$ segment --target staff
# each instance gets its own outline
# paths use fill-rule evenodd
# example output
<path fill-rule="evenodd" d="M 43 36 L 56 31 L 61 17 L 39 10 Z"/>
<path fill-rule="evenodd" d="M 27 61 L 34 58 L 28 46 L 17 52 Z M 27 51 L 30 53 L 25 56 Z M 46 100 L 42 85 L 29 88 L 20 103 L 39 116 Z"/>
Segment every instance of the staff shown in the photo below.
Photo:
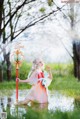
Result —
<path fill-rule="evenodd" d="M 19 51 L 17 49 L 16 53 L 17 57 L 16 64 L 16 102 L 18 102 L 18 83 L 19 71 L 19 58 L 18 60 Z"/>
<path fill-rule="evenodd" d="M 19 71 L 19 67 L 21 64 L 21 54 L 23 56 L 21 51 L 19 50 L 21 49 L 17 49 L 14 53 L 15 53 L 15 58 L 16 70 L 16 102 L 18 102 L 18 83 Z"/>

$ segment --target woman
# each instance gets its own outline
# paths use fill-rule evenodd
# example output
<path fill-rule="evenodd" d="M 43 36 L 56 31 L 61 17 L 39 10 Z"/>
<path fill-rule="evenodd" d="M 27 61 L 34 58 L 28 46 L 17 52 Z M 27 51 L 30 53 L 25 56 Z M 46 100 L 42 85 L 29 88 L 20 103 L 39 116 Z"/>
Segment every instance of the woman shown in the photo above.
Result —
<path fill-rule="evenodd" d="M 32 85 L 32 86 L 26 98 L 25 99 L 25 100 L 18 102 L 18 105 L 25 104 L 26 104 L 31 101 L 31 102 L 44 103 L 48 103 L 48 91 L 47 93 L 48 85 L 51 83 L 52 79 L 52 74 L 50 68 L 51 67 L 47 67 L 47 69 L 49 73 L 48 73 L 45 71 L 43 71 L 44 67 L 44 64 L 42 60 L 40 59 L 35 59 L 33 62 L 32 69 L 30 73 L 29 74 L 28 78 L 29 79 L 23 80 L 18 79 L 19 82 L 26 82 Z"/>

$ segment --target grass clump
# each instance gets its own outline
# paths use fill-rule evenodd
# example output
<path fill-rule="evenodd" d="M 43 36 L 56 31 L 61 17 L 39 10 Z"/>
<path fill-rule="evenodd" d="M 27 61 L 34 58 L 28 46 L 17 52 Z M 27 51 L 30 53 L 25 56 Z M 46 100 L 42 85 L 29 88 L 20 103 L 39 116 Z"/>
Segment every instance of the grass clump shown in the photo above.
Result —
<path fill-rule="evenodd" d="M 75 109 L 74 111 L 67 112 L 63 112 L 59 110 L 54 111 L 42 110 L 44 109 L 40 110 L 37 110 L 39 109 L 35 110 L 31 108 L 28 108 L 25 113 L 22 114 L 22 118 L 21 119 L 79 119 L 80 117 L 80 108 L 79 110 Z M 7 119 L 17 119 L 15 118 L 20 119 L 20 117 L 21 116 L 16 116 L 16 114 L 13 118 L 13 115 L 11 118 L 11 115 L 8 115 Z"/>

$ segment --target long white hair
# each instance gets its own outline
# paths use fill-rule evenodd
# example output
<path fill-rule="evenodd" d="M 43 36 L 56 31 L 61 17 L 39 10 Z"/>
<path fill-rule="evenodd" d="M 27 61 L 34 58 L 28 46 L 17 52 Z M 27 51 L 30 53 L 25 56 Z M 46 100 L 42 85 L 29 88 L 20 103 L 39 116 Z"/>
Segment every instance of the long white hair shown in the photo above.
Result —
<path fill-rule="evenodd" d="M 33 72 L 39 68 L 40 66 L 39 67 L 39 62 L 42 62 L 44 64 L 42 59 L 38 58 L 37 58 L 33 60 L 32 65 L 31 71 L 29 72 L 28 77 L 29 78 Z M 43 64 L 43 68 L 44 70 L 44 66 Z"/>

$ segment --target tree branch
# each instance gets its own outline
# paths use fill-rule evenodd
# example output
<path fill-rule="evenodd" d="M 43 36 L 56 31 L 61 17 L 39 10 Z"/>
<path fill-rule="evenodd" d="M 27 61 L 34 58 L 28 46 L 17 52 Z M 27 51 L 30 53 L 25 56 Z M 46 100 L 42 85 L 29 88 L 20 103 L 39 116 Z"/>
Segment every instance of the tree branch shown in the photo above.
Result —
<path fill-rule="evenodd" d="M 48 14 L 44 16 L 43 15 L 41 17 L 34 21 L 34 20 L 28 24 L 27 24 L 27 26 L 24 27 L 23 29 L 16 31 L 16 32 L 19 32 L 18 34 L 13 37 L 14 40 L 16 37 L 18 37 L 21 33 L 24 32 L 27 28 L 30 28 L 32 26 L 45 19 L 45 18 L 49 17 L 51 15 L 59 10 L 58 9 L 54 11 L 54 10 Z M 5 40 L 7 40 L 10 37 L 11 34 Z M 3 50 L 5 50 L 3 49 L 1 50 L 0 54 L 2 53 Z M 63 5 L 60 9 L 62 9 L 65 5 Z M 7 47 L 8 44 L 5 47 Z M 20 32 L 19 31 L 20 31 Z M 15 33 L 15 32 L 14 32 Z M 9 42 L 10 43 L 10 42 Z"/>
<path fill-rule="evenodd" d="M 20 5 L 19 5 L 11 16 L 8 20 L 4 26 L 1 30 L 2 33 L 5 28 L 15 15 L 23 6 L 32 2 L 33 2 L 37 0 L 29 0 L 31 1 L 24 0 L 24 2 Z"/>
<path fill-rule="evenodd" d="M 28 28 L 29 28 L 39 22 L 43 20 L 48 17 L 54 13 L 58 11 L 58 9 L 56 10 L 54 12 L 54 10 L 47 15 L 43 16 L 42 16 L 37 20 L 34 22 L 30 24 L 30 23 L 21 30 L 14 38 L 16 38 L 18 36 L 24 31 Z M 64 5 L 59 9 L 61 9 L 66 5 Z"/>

